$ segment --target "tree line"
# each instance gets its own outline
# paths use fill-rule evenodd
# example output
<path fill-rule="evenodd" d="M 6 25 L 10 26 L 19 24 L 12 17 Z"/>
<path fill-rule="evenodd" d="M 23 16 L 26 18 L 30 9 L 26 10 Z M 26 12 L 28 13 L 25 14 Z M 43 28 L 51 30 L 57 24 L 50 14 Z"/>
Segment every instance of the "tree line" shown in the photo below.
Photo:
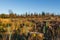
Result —
<path fill-rule="evenodd" d="M 16 18 L 25 17 L 29 17 L 36 16 L 34 17 L 46 16 L 57 16 L 53 13 L 44 13 L 46 12 L 38 13 L 34 12 L 36 13 L 27 13 L 27 12 L 24 14 L 20 14 L 19 16 L 16 12 L 15 14 L 12 10 L 9 10 L 9 14 L 3 14 L 5 13 L 0 14 L 0 18 Z M 60 15 L 59 14 L 59 16 L 60 16 Z"/>

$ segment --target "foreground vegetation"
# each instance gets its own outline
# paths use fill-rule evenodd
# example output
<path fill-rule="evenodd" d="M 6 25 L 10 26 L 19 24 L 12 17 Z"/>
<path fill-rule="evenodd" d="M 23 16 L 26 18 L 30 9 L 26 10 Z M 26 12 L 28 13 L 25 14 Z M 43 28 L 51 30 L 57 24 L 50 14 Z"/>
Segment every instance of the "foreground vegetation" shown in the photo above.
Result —
<path fill-rule="evenodd" d="M 60 36 L 60 15 L 54 15 L 54 14 L 50 14 L 50 13 L 44 13 L 43 11 L 42 14 L 37 14 L 37 13 L 34 13 L 34 14 L 33 13 L 28 14 L 26 11 L 26 14 L 23 14 L 23 15 L 18 15 L 14 13 L 12 11 L 9 12 L 9 14 L 0 14 L 0 38 L 1 40 L 16 40 L 15 38 L 17 38 L 17 40 L 23 40 L 24 39 L 24 40 L 43 40 L 45 38 L 45 40 L 52 40 L 52 39 L 55 40 L 55 38 L 58 38 L 58 39 L 56 39 L 57 40 L 60 38 L 58 36 L 55 36 L 55 35 L 59 35 Z M 44 29 L 47 27 L 47 32 L 45 32 L 45 30 Z M 47 39 L 46 39 L 46 36 L 45 35 L 47 34 L 48 36 Z M 23 36 L 22 39 L 21 38 L 19 38 L 21 35 Z M 35 36 L 34 38 L 33 36 Z M 14 39 L 13 37 L 15 37 Z M 50 38 L 48 38 L 49 36 Z M 52 30 L 52 33 L 51 33 Z M 47 33 L 45 34 L 45 33 Z M 50 34 L 52 34 L 50 35 Z M 7 38 L 7 37 L 9 37 Z M 23 38 L 23 37 L 25 37 Z M 26 37 L 28 37 L 26 38 Z M 45 27 L 45 28 L 44 27 Z M 31 34 L 32 33 L 32 34 Z M 56 34 L 57 33 L 57 34 Z M 35 34 L 35 35 L 34 34 Z M 37 35 L 36 35 L 37 34 Z M 49 34 L 49 35 L 48 35 Z M 17 36 L 18 35 L 18 36 Z M 20 36 L 19 35 L 20 35 Z M 12 38 L 11 37 L 12 37 Z"/>

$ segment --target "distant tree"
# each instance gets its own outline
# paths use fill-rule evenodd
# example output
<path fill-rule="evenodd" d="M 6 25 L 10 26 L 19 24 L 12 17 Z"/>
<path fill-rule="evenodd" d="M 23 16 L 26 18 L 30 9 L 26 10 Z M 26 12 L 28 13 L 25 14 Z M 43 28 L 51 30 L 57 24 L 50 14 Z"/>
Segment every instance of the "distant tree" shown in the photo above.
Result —
<path fill-rule="evenodd" d="M 33 13 L 31 13 L 31 16 L 33 16 Z"/>
<path fill-rule="evenodd" d="M 13 18 L 14 16 L 14 14 L 12 10 L 9 10 L 9 17 Z"/>
<path fill-rule="evenodd" d="M 12 10 L 9 10 L 9 16 L 12 18 L 16 18 L 17 16 L 17 14 L 15 12 L 14 14 Z"/>
<path fill-rule="evenodd" d="M 13 14 L 13 11 L 11 10 L 9 10 L 9 14 Z"/>
<path fill-rule="evenodd" d="M 37 14 L 35 11 L 34 16 L 38 16 L 38 12 Z"/>
<path fill-rule="evenodd" d="M 51 16 L 54 16 L 54 13 L 52 13 Z"/>
<path fill-rule="evenodd" d="M 46 13 L 46 15 L 51 15 L 48 13 Z"/>
<path fill-rule="evenodd" d="M 22 17 L 23 17 L 22 13 L 21 15 L 18 15 Z"/>
<path fill-rule="evenodd" d="M 26 11 L 26 15 L 24 16 L 27 16 L 28 15 Z"/>
<path fill-rule="evenodd" d="M 42 16 L 45 16 L 45 12 L 42 12 Z"/>
<path fill-rule="evenodd" d="M 0 16 L 1 18 L 5 18 L 6 16 L 3 12 Z"/>
<path fill-rule="evenodd" d="M 17 16 L 16 12 L 14 15 L 14 18 L 18 17 Z"/>
<path fill-rule="evenodd" d="M 29 16 L 30 16 L 30 14 L 26 15 Z"/>

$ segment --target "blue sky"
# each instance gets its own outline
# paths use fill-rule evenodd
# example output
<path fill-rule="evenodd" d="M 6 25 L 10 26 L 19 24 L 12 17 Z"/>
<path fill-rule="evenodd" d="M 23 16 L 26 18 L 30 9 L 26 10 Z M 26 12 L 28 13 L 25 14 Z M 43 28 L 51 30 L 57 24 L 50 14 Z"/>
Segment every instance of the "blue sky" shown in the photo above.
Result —
<path fill-rule="evenodd" d="M 0 14 L 3 13 L 9 14 L 8 13 L 9 8 L 10 9 L 15 13 L 20 14 L 24 14 L 22 13 L 29 12 L 27 13 L 32 12 L 36 12 L 41 13 L 42 11 L 47 12 L 58 14 L 60 13 L 60 0 L 0 0 Z"/>

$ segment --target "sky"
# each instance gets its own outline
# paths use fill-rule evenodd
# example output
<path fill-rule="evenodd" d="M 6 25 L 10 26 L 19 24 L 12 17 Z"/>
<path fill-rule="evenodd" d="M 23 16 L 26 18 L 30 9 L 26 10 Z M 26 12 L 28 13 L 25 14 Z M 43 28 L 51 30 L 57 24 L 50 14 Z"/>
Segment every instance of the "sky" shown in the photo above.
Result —
<path fill-rule="evenodd" d="M 9 12 L 9 10 L 11 10 L 15 13 L 19 14 L 23 14 L 27 12 L 30 13 L 34 13 L 35 12 L 39 13 L 44 12 L 48 12 L 56 14 L 60 14 L 60 0 L 0 0 L 0 14 L 3 13 L 4 13 L 8 14 Z"/>

